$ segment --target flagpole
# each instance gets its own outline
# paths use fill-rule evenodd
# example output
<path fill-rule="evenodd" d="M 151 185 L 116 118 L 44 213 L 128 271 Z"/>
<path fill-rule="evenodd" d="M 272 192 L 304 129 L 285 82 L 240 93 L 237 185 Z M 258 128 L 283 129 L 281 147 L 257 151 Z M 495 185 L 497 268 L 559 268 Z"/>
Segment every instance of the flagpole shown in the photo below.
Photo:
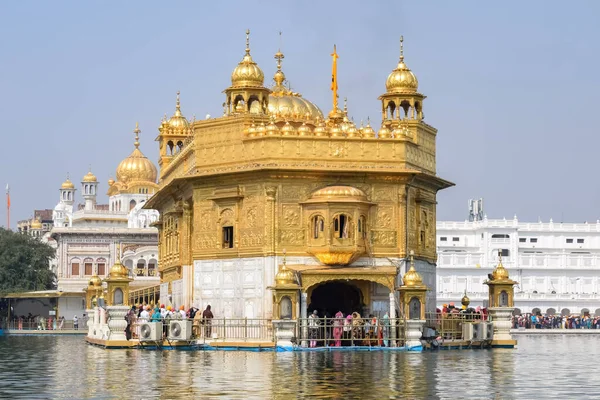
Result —
<path fill-rule="evenodd" d="M 6 186 L 6 196 L 7 214 L 7 230 L 10 230 L 10 188 L 8 184 Z"/>

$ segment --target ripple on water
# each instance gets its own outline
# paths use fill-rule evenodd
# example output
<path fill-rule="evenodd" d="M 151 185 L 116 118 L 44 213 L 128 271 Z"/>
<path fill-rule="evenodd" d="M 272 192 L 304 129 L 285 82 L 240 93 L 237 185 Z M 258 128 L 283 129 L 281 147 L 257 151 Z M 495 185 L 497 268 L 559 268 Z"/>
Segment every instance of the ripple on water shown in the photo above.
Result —
<path fill-rule="evenodd" d="M 280 399 L 312 397 L 326 398 L 493 399 L 554 398 L 598 398 L 600 383 L 596 375 L 596 360 L 600 354 L 596 336 L 519 336 L 519 349 L 447 351 L 418 354 L 395 352 L 316 352 L 282 353 L 124 350 L 107 350 L 87 345 L 80 336 L 37 336 L 0 338 L 0 398 L 54 399 L 69 398 L 93 399 L 212 398 L 245 399 Z"/>

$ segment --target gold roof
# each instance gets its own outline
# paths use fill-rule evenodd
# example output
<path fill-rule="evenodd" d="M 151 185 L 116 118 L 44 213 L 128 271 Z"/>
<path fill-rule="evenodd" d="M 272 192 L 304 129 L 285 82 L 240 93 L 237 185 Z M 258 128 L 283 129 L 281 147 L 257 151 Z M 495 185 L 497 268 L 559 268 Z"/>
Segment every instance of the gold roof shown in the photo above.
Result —
<path fill-rule="evenodd" d="M 322 200 L 334 199 L 338 200 L 345 199 L 354 199 L 364 201 L 368 200 L 366 194 L 361 190 L 352 186 L 338 185 L 328 186 L 320 189 L 314 192 L 311 197 L 312 200 Z"/>
<path fill-rule="evenodd" d="M 509 274 L 508 272 L 502 264 L 502 260 L 500 255 L 499 257 L 499 261 L 498 265 L 492 273 L 492 276 L 494 281 L 505 280 L 509 280 Z"/>
<path fill-rule="evenodd" d="M 73 183 L 72 183 L 68 177 L 67 178 L 63 183 L 62 182 L 61 189 L 74 189 L 75 187 Z"/>
<path fill-rule="evenodd" d="M 249 39 L 250 30 L 246 30 L 246 45 L 245 54 L 242 60 L 238 64 L 232 73 L 231 78 L 232 87 L 262 87 L 264 83 L 264 73 L 260 68 L 253 60 L 250 54 Z"/>
<path fill-rule="evenodd" d="M 281 61 L 285 56 L 280 50 L 274 55 L 277 62 L 277 69 L 273 78 L 274 84 L 269 95 L 268 113 L 278 118 L 297 120 L 301 120 L 316 121 L 318 117 L 322 120 L 323 116 L 322 111 L 313 103 L 302 97 L 301 93 L 293 92 L 284 86 L 286 79 L 281 67 Z"/>
<path fill-rule="evenodd" d="M 404 62 L 403 47 L 403 37 L 401 37 L 401 53 L 399 62 L 397 66 L 388 77 L 386 81 L 386 89 L 388 93 L 415 93 L 418 88 L 418 81 L 414 73 L 408 68 Z"/>
<path fill-rule="evenodd" d="M 88 286 L 93 287 L 98 287 L 102 286 L 102 282 L 99 276 L 97 275 L 93 275 L 90 279 L 88 285 Z"/>
<path fill-rule="evenodd" d="M 96 183 L 97 181 L 97 179 L 95 175 L 90 171 L 83 177 L 82 182 Z"/>
<path fill-rule="evenodd" d="M 118 165 L 116 172 L 116 177 L 118 182 L 137 181 L 147 182 L 155 184 L 157 177 L 157 170 L 153 163 L 139 150 L 139 134 L 141 131 L 137 122 L 134 132 L 136 135 L 134 144 L 135 148 L 133 152 Z"/>
<path fill-rule="evenodd" d="M 178 130 L 185 130 L 189 129 L 189 123 L 187 119 L 182 115 L 180 107 L 180 93 L 178 90 L 176 101 L 176 110 L 173 116 L 168 120 L 167 124 L 171 129 Z"/>
<path fill-rule="evenodd" d="M 42 229 L 42 224 L 39 218 L 33 218 L 31 222 L 30 229 L 35 229 L 37 230 Z"/>
<path fill-rule="evenodd" d="M 275 277 L 275 279 L 277 286 L 288 285 L 297 285 L 297 282 L 294 271 L 287 268 L 286 263 L 285 256 L 284 252 L 284 257 L 282 265 Z"/>
<path fill-rule="evenodd" d="M 122 265 L 120 261 L 117 261 L 111 268 L 109 272 L 109 279 L 120 278 L 128 278 L 128 271 L 126 267 Z"/>

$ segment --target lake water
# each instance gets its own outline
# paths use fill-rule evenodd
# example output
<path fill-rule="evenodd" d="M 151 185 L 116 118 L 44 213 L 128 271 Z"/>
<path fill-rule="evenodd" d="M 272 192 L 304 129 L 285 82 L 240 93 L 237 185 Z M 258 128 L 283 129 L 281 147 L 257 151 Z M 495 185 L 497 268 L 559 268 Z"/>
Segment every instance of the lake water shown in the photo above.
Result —
<path fill-rule="evenodd" d="M 55 399 L 67 398 L 90 399 L 167 399 L 220 398 L 233 399 L 346 398 L 471 399 L 600 398 L 600 386 L 597 360 L 600 356 L 599 335 L 573 336 L 520 336 L 518 349 L 441 351 L 416 354 L 400 352 L 296 352 L 280 353 L 262 352 L 107 350 L 85 344 L 82 336 L 58 336 L 0 337 L 0 398 Z"/>

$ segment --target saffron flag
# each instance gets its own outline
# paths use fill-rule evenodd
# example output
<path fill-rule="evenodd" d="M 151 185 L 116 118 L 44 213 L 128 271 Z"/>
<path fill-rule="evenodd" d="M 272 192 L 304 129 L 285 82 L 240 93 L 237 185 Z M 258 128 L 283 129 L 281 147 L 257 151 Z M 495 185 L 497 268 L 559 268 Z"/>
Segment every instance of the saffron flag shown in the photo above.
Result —
<path fill-rule="evenodd" d="M 334 52 L 330 55 L 333 57 L 332 70 L 332 75 L 331 90 L 337 92 L 338 88 L 337 81 L 337 58 L 339 58 L 336 51 L 336 47 L 334 44 Z"/>
<path fill-rule="evenodd" d="M 11 205 L 10 200 L 10 189 L 8 183 L 6 186 L 7 205 L 7 206 L 9 209 Z"/>

